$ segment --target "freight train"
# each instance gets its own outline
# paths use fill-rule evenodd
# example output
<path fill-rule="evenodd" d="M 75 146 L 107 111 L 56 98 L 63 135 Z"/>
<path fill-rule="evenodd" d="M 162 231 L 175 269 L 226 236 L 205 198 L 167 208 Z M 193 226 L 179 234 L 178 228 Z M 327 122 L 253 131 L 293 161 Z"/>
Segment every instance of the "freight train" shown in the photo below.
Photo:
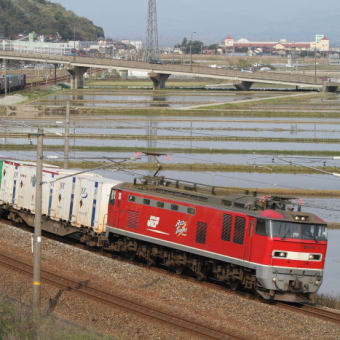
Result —
<path fill-rule="evenodd" d="M 75 175 L 69 171 L 44 165 L 43 176 L 43 229 L 62 236 L 78 233 L 82 242 L 92 247 L 98 247 L 131 258 L 142 260 L 149 265 L 159 265 L 170 268 L 178 273 L 189 272 L 200 280 L 211 279 L 222 283 L 234 289 L 241 287 L 257 292 L 263 299 L 293 302 L 312 301 L 322 282 L 327 245 L 327 225 L 314 214 L 304 212 L 290 199 L 267 195 L 259 197 L 255 194 L 222 194 L 215 188 L 187 182 L 183 183 L 161 177 L 144 177 L 131 183 L 125 183 L 95 175 Z M 0 163 L 1 175 L 0 199 L 2 214 L 11 220 L 34 226 L 36 171 L 34 164 L 7 160 Z"/>
<path fill-rule="evenodd" d="M 26 86 L 26 75 L 24 74 L 19 74 L 17 75 L 7 75 L 7 91 L 10 92 L 17 90 L 24 89 Z M 4 93 L 5 91 L 5 76 L 0 76 L 0 93 Z"/>

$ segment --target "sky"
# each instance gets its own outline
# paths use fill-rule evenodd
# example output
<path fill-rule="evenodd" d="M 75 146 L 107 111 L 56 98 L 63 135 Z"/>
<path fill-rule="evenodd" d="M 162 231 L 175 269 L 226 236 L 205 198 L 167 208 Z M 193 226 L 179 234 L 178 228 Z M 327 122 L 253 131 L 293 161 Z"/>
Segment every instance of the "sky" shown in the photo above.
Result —
<path fill-rule="evenodd" d="M 321 1 L 311 0 L 243 0 L 239 1 L 217 0 L 157 0 L 159 42 L 161 46 L 171 46 L 182 41 L 183 37 L 192 37 L 196 40 L 200 40 L 207 44 L 219 42 L 230 35 L 236 39 L 245 38 L 255 41 L 265 41 L 272 40 L 277 41 L 283 37 L 291 41 L 313 41 L 315 34 L 324 34 L 331 40 L 331 44 L 340 46 L 340 0 L 325 0 Z M 58 2 L 66 8 L 81 16 L 87 17 L 97 25 L 103 27 L 106 37 L 117 39 L 134 39 L 145 40 L 145 36 L 147 16 L 147 0 L 49 0 L 53 2 Z"/>

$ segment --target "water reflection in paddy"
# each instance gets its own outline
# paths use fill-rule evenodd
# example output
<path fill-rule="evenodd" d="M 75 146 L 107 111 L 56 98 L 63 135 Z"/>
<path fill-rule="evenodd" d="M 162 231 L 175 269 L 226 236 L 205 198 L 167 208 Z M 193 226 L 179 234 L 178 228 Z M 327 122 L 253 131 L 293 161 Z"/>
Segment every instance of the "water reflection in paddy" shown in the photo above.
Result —
<path fill-rule="evenodd" d="M 320 289 L 318 293 L 322 293 L 330 295 L 334 297 L 340 297 L 340 253 L 339 249 L 340 239 L 340 230 L 328 230 L 328 245 L 324 275 L 324 279 Z"/>

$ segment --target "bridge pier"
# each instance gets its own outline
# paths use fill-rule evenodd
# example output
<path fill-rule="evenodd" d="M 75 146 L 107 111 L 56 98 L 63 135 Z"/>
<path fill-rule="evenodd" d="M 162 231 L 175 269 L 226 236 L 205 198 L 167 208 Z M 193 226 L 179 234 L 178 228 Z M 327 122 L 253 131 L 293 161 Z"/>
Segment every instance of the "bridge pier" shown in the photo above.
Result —
<path fill-rule="evenodd" d="M 322 91 L 325 92 L 336 92 L 338 90 L 338 86 L 332 85 L 324 85 Z"/>
<path fill-rule="evenodd" d="M 122 80 L 127 80 L 128 78 L 128 70 L 119 70 L 118 72 L 120 77 L 121 77 Z"/>
<path fill-rule="evenodd" d="M 165 88 L 165 84 L 170 75 L 171 74 L 164 74 L 152 72 L 148 74 L 153 83 L 153 89 L 156 90 L 160 90 Z"/>
<path fill-rule="evenodd" d="M 248 91 L 251 87 L 253 83 L 254 82 L 246 81 L 237 81 L 237 80 L 233 82 L 233 86 L 238 90 L 243 91 Z"/>
<path fill-rule="evenodd" d="M 87 72 L 88 68 L 89 67 L 83 67 L 77 66 L 72 69 L 68 69 L 69 74 L 70 72 L 71 78 L 71 89 L 82 89 L 84 86 L 84 74 Z"/>

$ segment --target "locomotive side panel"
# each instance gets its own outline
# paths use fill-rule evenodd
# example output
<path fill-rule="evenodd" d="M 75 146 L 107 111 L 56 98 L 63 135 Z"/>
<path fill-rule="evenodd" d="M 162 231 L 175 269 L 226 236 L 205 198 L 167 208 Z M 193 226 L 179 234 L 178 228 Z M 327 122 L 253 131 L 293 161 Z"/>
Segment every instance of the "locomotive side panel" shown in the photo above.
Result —
<path fill-rule="evenodd" d="M 207 206 L 197 205 L 167 199 L 118 189 L 115 194 L 115 201 L 111 200 L 109 210 L 108 227 L 117 229 L 111 231 L 135 238 L 182 250 L 220 260 L 242 263 L 246 255 L 246 247 L 248 243 L 249 225 L 249 217 L 244 214 L 227 212 Z"/>

